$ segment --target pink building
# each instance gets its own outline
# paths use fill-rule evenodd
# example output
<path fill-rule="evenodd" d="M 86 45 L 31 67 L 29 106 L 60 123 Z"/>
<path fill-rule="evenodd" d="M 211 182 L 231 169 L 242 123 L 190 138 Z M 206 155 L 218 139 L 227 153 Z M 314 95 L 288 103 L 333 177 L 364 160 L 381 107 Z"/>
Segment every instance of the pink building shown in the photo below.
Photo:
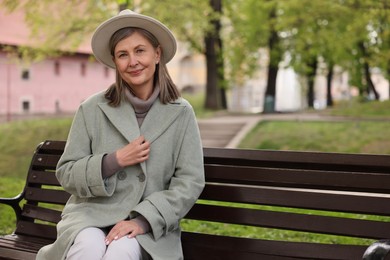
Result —
<path fill-rule="evenodd" d="M 46 114 L 73 113 L 82 101 L 92 94 L 106 89 L 115 79 L 115 74 L 113 70 L 107 68 L 96 61 L 90 58 L 92 52 L 88 43 L 80 47 L 75 54 L 45 60 L 37 63 L 25 64 L 21 60 L 11 56 L 6 51 L 7 47 L 18 46 L 27 46 L 31 45 L 28 29 L 24 23 L 23 13 L 19 12 L 13 13 L 8 13 L 0 9 L 0 116 L 22 115 L 33 114 Z"/>

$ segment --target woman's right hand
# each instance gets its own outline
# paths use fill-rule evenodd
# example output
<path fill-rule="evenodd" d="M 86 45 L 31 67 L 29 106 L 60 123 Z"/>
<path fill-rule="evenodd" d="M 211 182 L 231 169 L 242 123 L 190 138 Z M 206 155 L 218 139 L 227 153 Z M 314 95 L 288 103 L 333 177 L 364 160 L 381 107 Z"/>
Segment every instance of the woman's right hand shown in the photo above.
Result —
<path fill-rule="evenodd" d="M 117 149 L 116 155 L 118 163 L 121 167 L 124 167 L 137 164 L 145 161 L 148 159 L 150 150 L 150 144 L 149 142 L 145 140 L 144 136 L 141 136 L 136 139 L 129 143 L 129 144 L 118 150 Z"/>

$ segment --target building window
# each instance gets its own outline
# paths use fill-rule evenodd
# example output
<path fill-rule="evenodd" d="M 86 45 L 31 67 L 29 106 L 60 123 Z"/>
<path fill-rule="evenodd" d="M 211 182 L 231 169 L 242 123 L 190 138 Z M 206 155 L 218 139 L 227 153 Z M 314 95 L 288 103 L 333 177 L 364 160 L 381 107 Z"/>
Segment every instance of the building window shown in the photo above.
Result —
<path fill-rule="evenodd" d="M 83 63 L 81 63 L 81 76 L 85 76 L 86 74 L 86 65 L 83 61 Z"/>
<path fill-rule="evenodd" d="M 30 101 L 25 100 L 23 101 L 22 102 L 22 109 L 24 113 L 28 113 L 30 110 Z"/>
<path fill-rule="evenodd" d="M 60 75 L 60 62 L 59 61 L 55 61 L 54 66 L 54 71 L 55 75 L 58 75 L 56 76 Z"/>
<path fill-rule="evenodd" d="M 22 69 L 21 76 L 22 79 L 24 80 L 28 80 L 30 77 L 30 73 L 29 69 Z"/>

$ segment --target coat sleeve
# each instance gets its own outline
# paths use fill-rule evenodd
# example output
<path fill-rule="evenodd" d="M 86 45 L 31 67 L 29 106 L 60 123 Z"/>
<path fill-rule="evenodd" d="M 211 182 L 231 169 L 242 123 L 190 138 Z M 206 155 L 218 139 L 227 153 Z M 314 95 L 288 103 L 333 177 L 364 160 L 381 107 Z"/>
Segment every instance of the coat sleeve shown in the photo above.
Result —
<path fill-rule="evenodd" d="M 139 214 L 143 215 L 148 221 L 152 229 L 153 236 L 156 240 L 162 236 L 178 228 L 180 221 L 195 203 L 204 187 L 205 183 L 203 160 L 203 151 L 198 127 L 194 113 L 189 105 L 186 109 L 186 118 L 184 130 L 181 134 L 179 144 L 177 148 L 177 158 L 175 170 L 168 189 L 163 191 L 156 192 L 147 197 L 139 204 L 134 208 L 130 216 L 133 217 Z"/>
<path fill-rule="evenodd" d="M 100 196 L 111 196 L 114 190 L 114 187 L 112 183 L 105 183 L 102 177 L 101 169 L 103 154 L 93 154 L 91 148 L 92 130 L 88 129 L 87 125 L 86 118 L 95 118 L 91 115 L 87 117 L 83 108 L 83 106 L 81 106 L 76 113 L 71 127 L 65 149 L 57 165 L 56 176 L 60 183 L 66 191 L 74 195 L 84 198 Z"/>

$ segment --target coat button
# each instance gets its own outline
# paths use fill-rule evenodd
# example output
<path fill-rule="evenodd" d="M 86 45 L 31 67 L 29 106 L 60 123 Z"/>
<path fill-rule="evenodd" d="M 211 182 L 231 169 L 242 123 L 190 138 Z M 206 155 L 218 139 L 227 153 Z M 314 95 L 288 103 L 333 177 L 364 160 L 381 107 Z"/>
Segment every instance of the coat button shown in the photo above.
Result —
<path fill-rule="evenodd" d="M 145 174 L 141 173 L 138 175 L 138 177 L 140 182 L 144 182 L 145 180 Z"/>
<path fill-rule="evenodd" d="M 127 176 L 125 172 L 124 171 L 120 171 L 117 176 L 117 177 L 119 180 L 123 180 L 126 179 L 126 175 Z"/>

